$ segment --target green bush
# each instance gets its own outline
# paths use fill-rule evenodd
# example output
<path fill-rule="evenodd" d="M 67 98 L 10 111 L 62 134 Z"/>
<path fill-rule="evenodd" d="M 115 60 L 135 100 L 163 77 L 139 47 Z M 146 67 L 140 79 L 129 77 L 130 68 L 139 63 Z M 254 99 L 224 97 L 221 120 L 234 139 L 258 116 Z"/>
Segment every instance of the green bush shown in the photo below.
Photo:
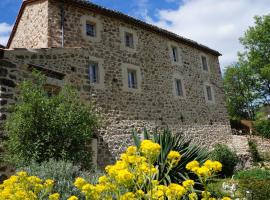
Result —
<path fill-rule="evenodd" d="M 186 164 L 194 160 L 196 160 L 202 164 L 204 162 L 208 159 L 209 152 L 204 148 L 191 143 L 191 140 L 187 140 L 182 134 L 173 134 L 169 129 L 165 129 L 161 131 L 157 131 L 157 130 L 150 134 L 145 128 L 144 131 L 144 139 L 151 139 L 156 143 L 160 144 L 161 148 L 161 152 L 156 162 L 159 167 L 159 173 L 158 178 L 161 182 L 166 183 L 172 182 L 177 183 L 183 181 L 187 177 L 191 178 L 191 179 L 195 180 L 199 178 L 185 168 Z M 180 162 L 169 172 L 169 167 L 166 163 L 168 153 L 172 150 L 179 152 L 182 156 Z M 140 146 L 141 139 L 135 130 L 133 133 L 133 138 L 136 146 L 139 148 Z"/>
<path fill-rule="evenodd" d="M 250 192 L 250 197 L 247 199 L 258 200 L 269 200 L 270 198 L 270 189 L 269 184 L 270 186 L 270 180 L 261 180 L 247 179 L 243 179 L 239 181 L 239 185 L 240 189 L 242 192 L 242 194 L 245 194 L 247 190 L 248 191 Z"/>
<path fill-rule="evenodd" d="M 212 160 L 216 160 L 222 163 L 223 166 L 221 174 L 224 177 L 229 177 L 233 175 L 234 169 L 237 164 L 238 160 L 236 153 L 229 148 L 228 146 L 221 144 L 217 144 L 216 146 L 215 144 L 214 150 L 210 153 L 210 157 Z"/>
<path fill-rule="evenodd" d="M 270 170 L 267 170 L 256 168 L 248 170 L 246 170 L 237 172 L 235 175 L 235 178 L 240 179 L 249 179 L 264 180 L 268 180 L 266 179 L 270 180 Z"/>
<path fill-rule="evenodd" d="M 27 172 L 28 174 L 33 176 L 37 176 L 43 179 L 52 179 L 55 181 L 53 190 L 55 191 L 53 192 L 59 192 L 60 195 L 61 193 L 61 199 L 66 200 L 69 196 L 74 195 L 81 197 L 80 199 L 84 198 L 80 196 L 80 192 L 73 185 L 74 180 L 78 177 L 82 177 L 91 183 L 96 183 L 97 177 L 102 174 L 100 173 L 92 173 L 80 170 L 81 169 L 77 166 L 73 165 L 71 162 L 67 161 L 58 161 L 51 159 L 47 161 L 41 163 L 31 162 L 29 166 L 19 168 L 18 171 L 22 170 Z"/>
<path fill-rule="evenodd" d="M 20 84 L 19 89 L 20 93 L 18 103 L 12 109 L 12 113 L 8 119 L 5 127 L 8 134 L 8 139 L 6 143 L 6 147 L 8 151 L 8 155 L 6 156 L 6 160 L 15 164 L 28 163 L 31 159 L 40 163 L 50 158 L 68 160 L 88 167 L 91 162 L 91 156 L 87 145 L 91 139 L 93 131 L 97 126 L 99 119 L 92 105 L 81 100 L 79 95 L 76 90 L 66 86 L 62 90 L 59 94 L 52 96 L 49 95 L 44 88 L 45 78 L 39 74 L 33 73 L 33 81 L 24 81 Z"/>
<path fill-rule="evenodd" d="M 256 142 L 252 140 L 250 140 L 248 141 L 249 149 L 249 150 L 253 159 L 253 162 L 260 162 L 262 160 L 260 156 L 258 151 Z"/>
<path fill-rule="evenodd" d="M 254 123 L 254 127 L 257 133 L 262 136 L 266 138 L 270 139 L 270 120 L 259 120 Z"/>

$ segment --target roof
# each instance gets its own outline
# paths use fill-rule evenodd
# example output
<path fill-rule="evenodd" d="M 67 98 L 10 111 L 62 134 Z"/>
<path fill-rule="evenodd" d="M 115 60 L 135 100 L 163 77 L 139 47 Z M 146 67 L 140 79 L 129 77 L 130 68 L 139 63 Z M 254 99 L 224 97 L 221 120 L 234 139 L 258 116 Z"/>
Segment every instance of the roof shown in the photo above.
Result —
<path fill-rule="evenodd" d="M 4 48 L 3 49 L 6 47 L 0 44 L 0 48 Z"/>
<path fill-rule="evenodd" d="M 59 0 L 57 1 L 63 2 L 74 5 L 75 6 L 80 7 L 111 17 L 117 18 L 138 26 L 148 30 L 165 36 L 177 42 L 181 42 L 182 43 L 193 47 L 200 50 L 210 53 L 214 55 L 218 56 L 222 55 L 217 51 L 212 49 L 204 45 L 198 43 L 194 41 L 178 35 L 174 33 L 170 32 L 166 30 L 150 24 L 138 19 L 136 19 L 128 15 L 122 13 L 118 11 L 106 8 L 93 3 L 86 0 Z M 40 0 L 25 0 L 23 2 L 18 15 L 10 37 L 7 46 L 8 49 L 14 36 L 21 17 L 24 9 L 27 4 Z"/>

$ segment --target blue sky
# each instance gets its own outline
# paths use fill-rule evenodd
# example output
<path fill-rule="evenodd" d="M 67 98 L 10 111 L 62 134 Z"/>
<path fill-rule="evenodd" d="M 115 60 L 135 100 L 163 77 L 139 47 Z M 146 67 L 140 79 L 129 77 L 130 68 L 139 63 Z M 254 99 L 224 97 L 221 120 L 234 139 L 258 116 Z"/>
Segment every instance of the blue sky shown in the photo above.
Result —
<path fill-rule="evenodd" d="M 261 15 L 270 14 L 270 5 L 269 0 L 183 0 L 91 0 L 95 3 L 122 12 L 178 34 L 185 37 L 196 41 L 219 51 L 224 55 L 220 59 L 221 67 L 223 68 L 237 60 L 237 51 L 243 51 L 243 48 L 239 42 L 239 37 L 243 36 L 244 32 L 248 27 L 253 25 L 253 17 L 256 15 Z M 7 41 L 18 12 L 22 0 L 0 0 L 0 43 L 4 45 Z"/>

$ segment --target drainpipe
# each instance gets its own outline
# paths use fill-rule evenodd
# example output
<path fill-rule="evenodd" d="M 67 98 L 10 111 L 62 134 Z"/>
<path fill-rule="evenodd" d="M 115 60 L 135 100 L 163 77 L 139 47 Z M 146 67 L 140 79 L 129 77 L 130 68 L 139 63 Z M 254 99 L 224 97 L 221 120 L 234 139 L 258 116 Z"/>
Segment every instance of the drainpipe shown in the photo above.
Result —
<path fill-rule="evenodd" d="M 61 19 L 61 47 L 64 48 L 64 19 L 65 13 L 63 4 L 60 5 Z"/>

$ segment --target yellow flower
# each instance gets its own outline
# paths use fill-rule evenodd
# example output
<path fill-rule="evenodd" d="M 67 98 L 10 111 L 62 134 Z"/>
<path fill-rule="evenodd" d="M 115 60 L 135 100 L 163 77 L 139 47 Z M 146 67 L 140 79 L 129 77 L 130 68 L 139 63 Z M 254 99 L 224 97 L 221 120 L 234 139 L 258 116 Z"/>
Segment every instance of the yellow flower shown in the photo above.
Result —
<path fill-rule="evenodd" d="M 56 193 L 49 195 L 49 200 L 59 200 L 60 196 L 59 193 Z"/>
<path fill-rule="evenodd" d="M 129 146 L 127 149 L 126 154 L 129 155 L 135 155 L 137 151 L 137 147 L 135 146 Z"/>
<path fill-rule="evenodd" d="M 27 176 L 27 172 L 21 171 L 16 173 L 18 174 L 17 175 L 22 177 L 26 177 Z"/>
<path fill-rule="evenodd" d="M 141 151 L 144 155 L 146 157 L 149 159 L 150 158 L 152 159 L 157 157 L 159 155 L 160 151 L 161 148 L 159 144 L 152 142 L 154 141 L 148 140 L 143 140 L 141 143 L 140 151 L 141 149 Z"/>
<path fill-rule="evenodd" d="M 172 183 L 168 186 L 168 190 L 166 192 L 167 197 L 170 199 L 179 199 L 186 193 L 186 189 L 182 186 L 178 184 Z"/>
<path fill-rule="evenodd" d="M 53 186 L 54 182 L 54 181 L 50 179 L 46 179 L 48 180 L 45 180 L 44 186 L 49 188 Z"/>
<path fill-rule="evenodd" d="M 178 163 L 180 161 L 181 157 L 180 153 L 176 151 L 170 151 L 167 157 L 169 163 L 170 163 L 174 165 Z"/>
<path fill-rule="evenodd" d="M 208 168 L 210 170 L 214 172 L 218 172 L 222 170 L 222 164 L 220 162 L 216 161 L 207 160 L 204 164 L 204 166 Z"/>
<path fill-rule="evenodd" d="M 79 198 L 75 196 L 72 196 L 67 199 L 68 200 L 79 200 Z"/>
<path fill-rule="evenodd" d="M 181 184 L 186 188 L 193 186 L 194 186 L 195 182 L 194 181 L 189 179 L 190 180 L 186 180 Z"/>
<path fill-rule="evenodd" d="M 195 160 L 190 162 L 186 165 L 186 169 L 189 170 L 193 171 L 194 168 L 198 168 L 200 164 L 199 163 L 199 162 Z"/>
<path fill-rule="evenodd" d="M 189 199 L 190 200 L 197 200 L 198 198 L 196 193 L 194 192 L 193 192 L 188 195 Z"/>
<path fill-rule="evenodd" d="M 104 175 L 104 176 L 99 177 L 98 181 L 100 184 L 104 184 L 108 182 L 109 181 L 108 177 Z"/>
<path fill-rule="evenodd" d="M 207 177 L 211 175 L 210 171 L 207 167 L 203 166 L 201 167 L 199 167 L 195 172 L 198 176 L 205 177 Z"/>
<path fill-rule="evenodd" d="M 77 178 L 76 179 L 74 183 L 74 184 L 77 188 L 81 190 L 83 186 L 87 183 L 83 178 L 79 177 Z"/>
<path fill-rule="evenodd" d="M 131 192 L 128 192 L 126 193 L 120 197 L 120 200 L 136 200 L 135 195 L 135 194 Z"/>
<path fill-rule="evenodd" d="M 227 197 L 223 197 L 222 200 L 231 200 L 231 198 Z"/>

